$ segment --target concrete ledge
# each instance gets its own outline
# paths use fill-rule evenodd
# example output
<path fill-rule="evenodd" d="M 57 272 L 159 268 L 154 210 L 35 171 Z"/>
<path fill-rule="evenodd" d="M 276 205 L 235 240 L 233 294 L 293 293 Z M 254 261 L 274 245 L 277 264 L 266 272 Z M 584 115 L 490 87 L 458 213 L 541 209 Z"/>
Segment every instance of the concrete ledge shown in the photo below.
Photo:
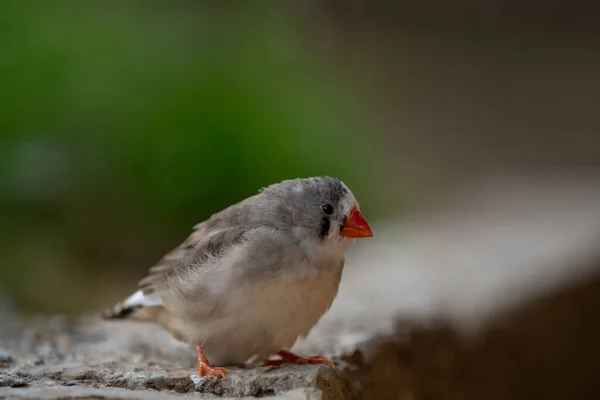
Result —
<path fill-rule="evenodd" d="M 200 393 L 222 397 L 262 397 L 338 399 L 349 398 L 351 390 L 348 375 L 342 370 L 320 365 L 287 365 L 280 367 L 268 367 L 230 368 L 231 374 L 227 379 L 208 377 L 196 383 L 189 376 L 195 373 L 193 347 L 176 342 L 155 326 L 143 323 L 129 322 L 108 322 L 92 319 L 88 319 L 72 322 L 59 318 L 35 321 L 19 336 L 0 344 L 4 347 L 5 359 L 9 360 L 0 371 L 0 397 L 11 396 L 18 398 L 65 398 L 65 392 L 68 398 L 86 397 L 147 399 L 158 398 L 157 391 L 168 394 L 170 398 L 180 395 Z"/>

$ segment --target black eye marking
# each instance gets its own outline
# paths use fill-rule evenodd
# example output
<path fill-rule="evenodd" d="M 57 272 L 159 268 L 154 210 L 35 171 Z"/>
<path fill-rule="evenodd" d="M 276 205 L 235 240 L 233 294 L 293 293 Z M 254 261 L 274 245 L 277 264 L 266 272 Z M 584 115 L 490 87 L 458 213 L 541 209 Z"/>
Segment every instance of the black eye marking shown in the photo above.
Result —
<path fill-rule="evenodd" d="M 321 206 L 323 212 L 328 215 L 332 215 L 334 211 L 332 205 L 330 204 L 325 204 Z"/>
<path fill-rule="evenodd" d="M 330 219 L 328 217 L 324 217 L 321 222 L 320 227 L 319 238 L 324 239 L 329 233 L 331 223 Z"/>

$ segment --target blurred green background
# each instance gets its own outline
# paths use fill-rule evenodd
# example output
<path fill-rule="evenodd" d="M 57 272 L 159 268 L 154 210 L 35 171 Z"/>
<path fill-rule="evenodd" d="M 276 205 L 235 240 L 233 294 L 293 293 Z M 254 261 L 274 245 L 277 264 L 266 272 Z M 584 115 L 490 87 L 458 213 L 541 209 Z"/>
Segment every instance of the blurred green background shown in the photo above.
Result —
<path fill-rule="evenodd" d="M 339 176 L 355 191 L 368 215 L 378 215 L 378 198 L 371 189 L 380 183 L 384 169 L 376 146 L 367 133 L 376 129 L 349 78 L 311 56 L 311 51 L 273 6 L 210 7 L 190 4 L 97 2 L 3 2 L 0 6 L 0 202 L 2 262 L 0 285 L 24 312 L 77 312 L 104 304 L 116 292 L 132 290 L 149 265 L 186 237 L 193 225 L 226 206 L 256 193 L 260 187 L 288 178 L 322 175 Z"/>
<path fill-rule="evenodd" d="M 254 193 L 263 186 L 285 179 L 325 174 L 339 177 L 352 188 L 370 222 L 438 207 L 471 182 L 485 182 L 489 175 L 551 169 L 564 171 L 577 167 L 600 167 L 600 129 L 596 106 L 600 103 L 600 61 L 598 25 L 593 12 L 583 12 L 575 2 L 512 1 L 474 2 L 470 0 L 419 2 L 381 0 L 342 2 L 336 0 L 276 1 L 271 2 L 39 1 L 0 1 L 0 297 L 8 298 L 20 311 L 79 313 L 103 308 L 129 294 L 150 265 L 187 236 L 192 226 L 215 212 Z"/>

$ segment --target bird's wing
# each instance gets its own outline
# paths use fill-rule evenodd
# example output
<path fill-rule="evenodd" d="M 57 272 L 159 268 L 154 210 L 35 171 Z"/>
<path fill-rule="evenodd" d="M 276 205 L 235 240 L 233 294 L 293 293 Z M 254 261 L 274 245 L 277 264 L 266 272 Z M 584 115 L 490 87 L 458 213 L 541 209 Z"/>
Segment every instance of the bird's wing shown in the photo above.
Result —
<path fill-rule="evenodd" d="M 237 242 L 242 240 L 243 235 L 249 228 L 247 212 L 249 207 L 241 207 L 237 204 L 213 215 L 209 219 L 195 225 L 192 232 L 182 244 L 169 252 L 150 268 L 146 276 L 140 280 L 137 291 L 123 301 L 104 311 L 103 316 L 108 319 L 125 318 L 138 309 L 148 307 L 165 306 L 161 294 L 169 288 L 168 284 L 174 276 L 179 276 L 190 268 L 201 269 L 210 269 L 209 265 L 205 265 L 207 260 L 225 252 Z"/>
<path fill-rule="evenodd" d="M 174 274 L 178 273 L 192 265 L 198 266 L 207 258 L 223 252 L 234 243 L 240 240 L 245 231 L 252 228 L 249 219 L 250 208 L 247 204 L 250 199 L 229 207 L 213 215 L 209 219 L 195 225 L 192 232 L 182 244 L 168 253 L 149 269 L 148 274 L 139 283 L 139 289 L 146 295 L 150 295 L 159 291 L 164 288 L 165 279 Z"/>
<path fill-rule="evenodd" d="M 210 259 L 220 256 L 237 243 L 241 242 L 247 229 L 241 226 L 226 226 L 220 229 L 209 229 L 203 224 L 198 224 L 192 234 L 178 247 L 167 254 L 149 269 L 148 275 L 139 281 L 139 288 L 146 296 L 155 295 L 160 296 L 161 291 L 166 290 L 171 277 L 182 273 L 191 268 L 199 269 L 206 268 Z"/>
<path fill-rule="evenodd" d="M 125 318 L 140 308 L 164 306 L 164 293 L 179 286 L 173 283 L 188 271 L 193 270 L 198 274 L 210 272 L 213 261 L 231 249 L 237 243 L 241 242 L 247 229 L 239 226 L 226 226 L 222 229 L 206 229 L 205 224 L 199 224 L 188 238 L 181 245 L 165 255 L 162 259 L 149 269 L 148 273 L 139 283 L 139 289 L 123 301 L 104 311 L 103 316 L 107 319 Z M 201 291 L 203 282 L 194 282 Z"/>
<path fill-rule="evenodd" d="M 180 264 L 171 269 L 171 273 L 154 285 L 155 293 L 159 295 L 164 305 L 171 313 L 188 320 L 199 320 L 209 318 L 218 319 L 229 313 L 234 309 L 240 309 L 253 300 L 253 292 L 248 290 L 248 286 L 256 288 L 269 285 L 273 278 L 282 277 L 282 271 L 304 259 L 302 248 L 298 246 L 297 239 L 291 231 L 284 231 L 263 225 L 248 228 L 236 227 L 221 230 L 203 238 L 189 255 L 184 256 Z"/>
<path fill-rule="evenodd" d="M 167 308 L 171 312 L 199 316 L 212 314 L 216 302 L 214 296 L 224 296 L 223 292 L 217 293 L 221 287 L 232 280 L 231 276 L 227 276 L 230 267 L 240 272 L 254 269 L 254 267 L 238 268 L 245 261 L 234 260 L 240 253 L 245 251 L 244 242 L 262 243 L 260 250 L 275 246 L 278 238 L 285 236 L 275 234 L 276 227 L 268 227 L 272 224 L 281 225 L 286 216 L 285 212 L 279 218 L 273 218 L 277 210 L 277 204 L 268 200 L 262 192 L 211 216 L 208 220 L 196 225 L 191 233 L 182 244 L 169 252 L 150 268 L 147 274 L 139 283 L 139 290 L 126 299 L 104 313 L 105 318 L 124 318 L 139 308 L 159 306 Z M 265 232 L 272 240 L 258 240 L 254 232 Z M 268 250 L 259 253 L 272 258 L 278 252 L 269 254 Z"/>

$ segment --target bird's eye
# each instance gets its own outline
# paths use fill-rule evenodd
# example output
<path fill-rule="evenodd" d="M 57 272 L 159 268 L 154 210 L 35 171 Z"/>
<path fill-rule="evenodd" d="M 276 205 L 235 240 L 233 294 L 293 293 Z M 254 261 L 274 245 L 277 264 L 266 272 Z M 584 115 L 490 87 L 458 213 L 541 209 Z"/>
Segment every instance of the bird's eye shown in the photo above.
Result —
<path fill-rule="evenodd" d="M 323 204 L 321 208 L 324 213 L 329 215 L 333 214 L 334 210 L 333 211 L 333 206 L 329 204 Z"/>

